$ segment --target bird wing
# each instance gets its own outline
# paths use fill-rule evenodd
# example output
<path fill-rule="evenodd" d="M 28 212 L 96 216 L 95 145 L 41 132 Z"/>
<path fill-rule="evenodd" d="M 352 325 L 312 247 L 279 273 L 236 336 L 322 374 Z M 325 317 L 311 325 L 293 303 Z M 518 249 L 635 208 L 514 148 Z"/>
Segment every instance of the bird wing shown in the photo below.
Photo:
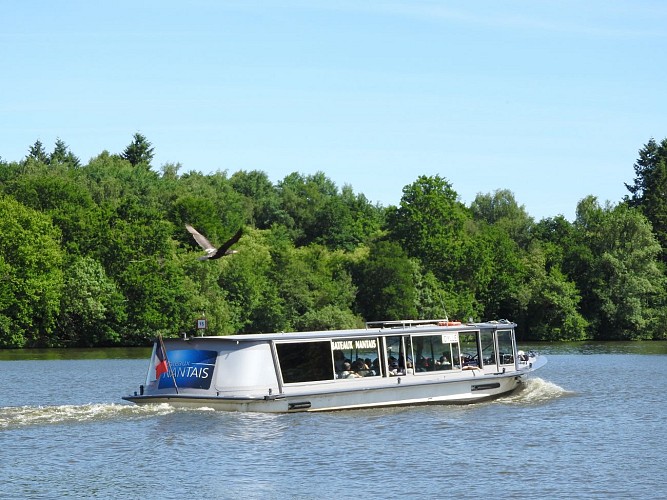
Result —
<path fill-rule="evenodd" d="M 241 227 L 231 238 L 221 245 L 218 249 L 214 254 L 210 256 L 210 259 L 216 259 L 230 253 L 229 248 L 233 245 L 238 242 L 241 237 L 243 233 L 243 228 Z"/>
<path fill-rule="evenodd" d="M 216 247 L 210 243 L 206 237 L 201 234 L 189 224 L 185 224 L 185 226 L 188 231 L 199 245 L 208 252 L 215 251 Z"/>

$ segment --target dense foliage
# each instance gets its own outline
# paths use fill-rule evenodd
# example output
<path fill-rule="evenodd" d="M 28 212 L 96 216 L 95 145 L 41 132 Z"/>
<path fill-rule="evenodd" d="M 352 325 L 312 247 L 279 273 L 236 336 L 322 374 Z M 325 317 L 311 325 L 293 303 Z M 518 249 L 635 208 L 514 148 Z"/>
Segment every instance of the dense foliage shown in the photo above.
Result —
<path fill-rule="evenodd" d="M 427 318 L 516 320 L 523 339 L 546 340 L 664 339 L 667 314 L 664 246 L 667 242 L 667 141 L 651 141 L 640 150 L 633 185 L 626 185 L 631 195 L 617 204 L 601 206 L 592 195 L 580 201 L 573 223 L 559 216 L 535 222 L 507 189 L 480 195 L 466 207 L 449 181 L 439 176 L 420 176 L 404 189 L 399 206 L 382 207 L 346 186 L 339 188 L 322 172 L 312 175 L 292 173 L 274 185 L 263 172 L 180 173 L 180 163 L 152 168 L 154 146 L 138 132 L 121 154 L 102 153 L 84 165 L 59 138 L 50 154 L 38 140 L 21 162 L 0 161 L 0 347 L 141 345 L 158 333 L 169 336 L 196 330 L 196 320 L 205 316 L 211 334 L 340 328 L 362 325 L 365 320 Z M 212 261 L 200 261 L 201 250 L 183 226 L 189 222 L 212 241 L 221 244 L 241 226 L 244 230 L 235 255 Z"/>

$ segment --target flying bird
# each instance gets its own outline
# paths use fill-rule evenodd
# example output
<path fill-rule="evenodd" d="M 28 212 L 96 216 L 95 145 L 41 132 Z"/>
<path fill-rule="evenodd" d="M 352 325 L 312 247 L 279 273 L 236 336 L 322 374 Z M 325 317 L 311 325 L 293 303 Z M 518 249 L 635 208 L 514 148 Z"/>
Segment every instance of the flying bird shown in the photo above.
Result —
<path fill-rule="evenodd" d="M 210 260 L 217 259 L 230 254 L 239 253 L 235 250 L 230 250 L 231 246 L 238 242 L 242 235 L 243 229 L 241 228 L 228 240 L 218 248 L 209 242 L 207 238 L 201 234 L 189 224 L 184 225 L 188 231 L 194 238 L 197 243 L 206 251 L 206 255 L 199 257 L 199 260 Z"/>

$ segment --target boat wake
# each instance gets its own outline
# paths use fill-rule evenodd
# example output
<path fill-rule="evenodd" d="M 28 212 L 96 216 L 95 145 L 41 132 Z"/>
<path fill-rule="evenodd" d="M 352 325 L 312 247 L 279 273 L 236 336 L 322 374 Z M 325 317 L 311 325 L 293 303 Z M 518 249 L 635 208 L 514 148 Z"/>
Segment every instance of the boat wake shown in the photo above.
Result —
<path fill-rule="evenodd" d="M 96 404 L 44 406 L 0 407 L 0 431 L 30 426 L 76 423 L 95 422 L 117 419 L 137 419 L 165 415 L 176 411 L 173 407 L 167 404 L 147 405 L 141 405 L 109 404 L 100 403 Z"/>
<path fill-rule="evenodd" d="M 574 394 L 553 383 L 537 377 L 531 377 L 516 391 L 510 395 L 499 400 L 503 403 L 510 404 L 538 404 Z"/>

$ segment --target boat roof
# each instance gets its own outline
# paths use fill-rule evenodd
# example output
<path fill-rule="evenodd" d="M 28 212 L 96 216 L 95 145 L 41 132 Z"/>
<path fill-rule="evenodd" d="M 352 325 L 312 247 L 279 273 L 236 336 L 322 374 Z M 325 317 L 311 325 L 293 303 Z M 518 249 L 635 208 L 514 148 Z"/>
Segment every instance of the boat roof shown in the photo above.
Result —
<path fill-rule="evenodd" d="M 400 320 L 367 322 L 365 328 L 338 330 L 331 330 L 296 332 L 284 332 L 228 335 L 218 336 L 199 336 L 191 338 L 236 342 L 249 342 L 279 340 L 305 340 L 337 338 L 370 336 L 385 335 L 383 336 L 410 334 L 420 332 L 418 330 L 443 332 L 448 331 L 474 331 L 482 329 L 492 329 L 501 327 L 508 328 L 515 328 L 516 324 L 505 319 L 482 322 L 470 322 L 464 323 L 442 319 L 437 320 Z"/>

